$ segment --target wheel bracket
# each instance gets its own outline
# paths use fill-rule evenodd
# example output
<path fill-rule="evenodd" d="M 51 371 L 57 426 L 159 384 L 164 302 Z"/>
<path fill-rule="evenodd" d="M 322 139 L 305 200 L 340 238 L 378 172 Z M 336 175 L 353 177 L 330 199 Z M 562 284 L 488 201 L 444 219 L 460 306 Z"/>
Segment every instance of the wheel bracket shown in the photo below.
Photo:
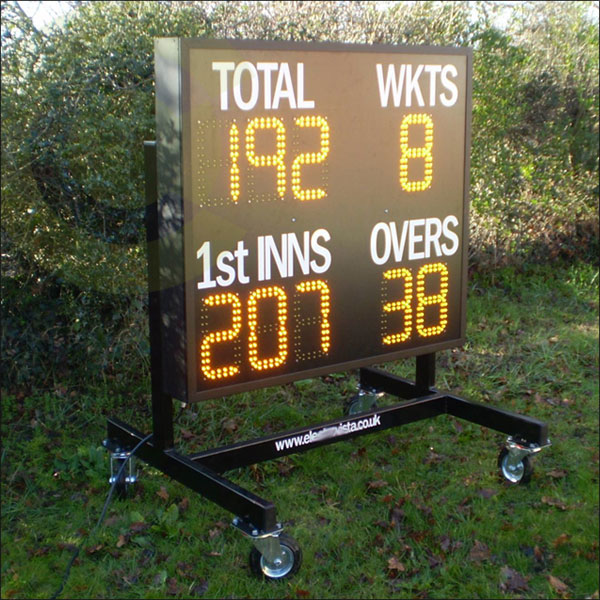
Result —
<path fill-rule="evenodd" d="M 128 461 L 129 463 L 125 470 L 123 482 L 126 484 L 135 484 L 138 478 L 135 463 L 135 456 L 131 455 L 130 451 L 122 449 L 115 440 L 107 439 L 103 441 L 103 445 L 110 451 L 110 474 L 109 483 L 111 485 L 117 481 L 117 477 L 124 462 Z"/>
<path fill-rule="evenodd" d="M 252 543 L 260 553 L 269 567 L 277 569 L 281 565 L 284 555 L 281 545 L 279 541 L 279 535 L 283 532 L 283 527 L 278 522 L 276 529 L 272 531 L 266 532 L 259 530 L 250 523 L 239 517 L 234 517 L 232 525 L 242 532 L 242 534 L 251 539 Z"/>
<path fill-rule="evenodd" d="M 528 443 L 512 436 L 509 436 L 506 442 L 506 448 L 509 455 L 507 458 L 508 464 L 515 465 L 522 461 L 523 458 L 537 453 L 543 449 L 550 446 L 551 442 L 548 438 L 545 444 L 541 445 L 533 443 Z"/>

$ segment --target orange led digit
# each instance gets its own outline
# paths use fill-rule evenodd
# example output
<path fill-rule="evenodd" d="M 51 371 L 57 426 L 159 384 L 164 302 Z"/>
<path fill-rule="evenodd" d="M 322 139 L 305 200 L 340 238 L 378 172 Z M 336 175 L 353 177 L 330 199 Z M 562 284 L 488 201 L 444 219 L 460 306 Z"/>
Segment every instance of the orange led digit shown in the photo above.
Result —
<path fill-rule="evenodd" d="M 428 337 L 441 334 L 445 330 L 448 323 L 448 304 L 447 300 L 448 292 L 448 270 L 445 264 L 439 263 L 427 264 L 420 268 L 417 275 L 417 290 L 416 327 L 419 334 L 424 337 Z M 439 273 L 440 279 L 439 293 L 430 295 L 425 295 L 425 280 L 426 276 L 434 273 Z M 439 321 L 437 325 L 425 326 L 425 307 L 439 304 Z"/>
<path fill-rule="evenodd" d="M 320 292 L 321 333 L 321 349 L 323 353 L 328 353 L 331 343 L 331 329 L 329 320 L 330 308 L 330 290 L 328 285 L 322 280 L 303 281 L 295 286 L 299 292 L 304 293 L 316 291 Z"/>
<path fill-rule="evenodd" d="M 382 340 L 383 344 L 390 345 L 406 341 L 410 337 L 412 330 L 412 296 L 413 278 L 411 272 L 405 268 L 398 268 L 388 270 L 383 273 L 384 280 L 404 279 L 404 295 L 403 299 L 399 301 L 387 302 L 383 304 L 383 310 L 387 313 L 403 311 L 404 315 L 403 319 L 404 329 L 399 333 L 385 335 Z"/>
<path fill-rule="evenodd" d="M 239 371 L 239 366 L 233 365 L 213 368 L 211 356 L 211 346 L 216 343 L 231 341 L 235 339 L 239 334 L 242 326 L 242 314 L 241 303 L 238 296 L 232 293 L 223 293 L 208 296 L 203 299 L 205 305 L 209 307 L 219 306 L 229 304 L 232 306 L 232 325 L 231 329 L 220 331 L 210 333 L 203 338 L 200 348 L 200 357 L 201 369 L 205 377 L 212 380 L 227 378 L 236 375 Z"/>
<path fill-rule="evenodd" d="M 429 188 L 432 182 L 433 168 L 432 147 L 433 149 L 433 121 L 430 115 L 419 113 L 413 113 L 405 116 L 401 122 L 400 131 L 400 148 L 399 181 L 402 188 L 408 192 L 423 191 Z M 409 129 L 411 125 L 423 125 L 425 129 L 425 142 L 423 146 L 419 147 L 413 147 L 409 146 Z M 408 164 L 410 159 L 416 159 L 419 158 L 424 159 L 424 176 L 422 180 L 410 181 L 408 173 Z"/>
<path fill-rule="evenodd" d="M 230 167 L 230 195 L 233 202 L 237 202 L 240 194 L 240 171 L 238 162 L 239 158 L 239 131 L 235 123 L 233 123 L 230 129 L 229 135 L 230 159 L 231 166 Z"/>
<path fill-rule="evenodd" d="M 279 366 L 284 363 L 287 357 L 288 351 L 287 316 L 288 311 L 287 306 L 287 296 L 285 292 L 281 287 L 275 286 L 270 286 L 254 290 L 250 295 L 248 301 L 248 310 L 247 315 L 249 332 L 248 345 L 248 356 L 251 366 L 257 370 L 271 369 Z M 275 357 L 259 358 L 259 342 L 258 307 L 259 301 L 268 298 L 277 298 L 277 341 L 278 353 Z"/>
<path fill-rule="evenodd" d="M 277 189 L 278 195 L 282 198 L 284 197 L 286 188 L 286 169 L 284 161 L 286 150 L 286 140 L 285 127 L 280 119 L 273 117 L 256 117 L 250 121 L 246 129 L 246 156 L 249 163 L 256 167 L 275 166 L 277 174 Z M 255 149 L 256 140 L 255 133 L 257 129 L 275 129 L 276 133 L 276 153 L 273 155 L 257 155 Z"/>
<path fill-rule="evenodd" d="M 300 127 L 304 127 L 320 128 L 320 152 L 302 153 L 293 160 L 291 180 L 293 193 L 296 198 L 302 201 L 320 199 L 326 195 L 326 191 L 321 188 L 302 189 L 301 184 L 301 165 L 317 164 L 324 162 L 329 152 L 329 125 L 326 119 L 320 116 L 302 116 L 295 119 L 295 123 Z"/>

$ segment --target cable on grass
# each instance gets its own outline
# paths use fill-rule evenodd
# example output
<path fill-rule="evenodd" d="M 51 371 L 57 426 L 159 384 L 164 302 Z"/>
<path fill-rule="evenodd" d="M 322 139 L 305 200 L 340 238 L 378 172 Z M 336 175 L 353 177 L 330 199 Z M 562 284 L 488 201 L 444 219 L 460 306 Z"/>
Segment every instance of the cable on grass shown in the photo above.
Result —
<path fill-rule="evenodd" d="M 129 461 L 141 447 L 151 439 L 154 434 L 149 434 L 136 445 L 123 462 L 111 486 L 100 516 L 96 524 L 88 536 L 82 540 L 77 548 L 75 548 L 67 566 L 59 589 L 51 596 L 51 600 L 56 600 L 62 592 L 69 578 L 71 569 L 74 562 L 79 555 L 85 541 L 91 537 L 96 531 L 103 521 L 114 492 L 116 485 L 120 480 L 125 468 Z"/>

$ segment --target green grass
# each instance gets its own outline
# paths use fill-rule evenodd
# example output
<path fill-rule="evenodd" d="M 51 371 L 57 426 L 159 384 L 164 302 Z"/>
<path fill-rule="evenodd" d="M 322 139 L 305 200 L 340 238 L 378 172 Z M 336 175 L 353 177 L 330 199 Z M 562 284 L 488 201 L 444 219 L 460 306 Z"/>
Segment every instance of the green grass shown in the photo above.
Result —
<path fill-rule="evenodd" d="M 246 563 L 251 544 L 230 526 L 231 515 L 152 468 L 140 465 L 141 477 L 133 498 L 112 501 L 102 527 L 90 537 L 107 495 L 108 455 L 101 447 L 107 415 L 117 415 L 146 432 L 151 428 L 147 386 L 113 397 L 110 387 L 74 394 L 68 382 L 51 392 L 2 398 L 2 598 L 49 598 L 59 587 L 74 544 L 84 543 L 62 597 L 111 598 L 219 597 L 304 598 L 460 597 L 477 598 L 598 597 L 598 270 L 592 267 L 554 265 L 496 272 L 493 276 L 476 276 L 470 287 L 467 345 L 438 355 L 436 387 L 547 421 L 553 445 L 536 457 L 536 469 L 529 486 L 508 487 L 497 479 L 496 458 L 506 436 L 446 415 L 227 474 L 233 481 L 274 502 L 285 527 L 303 548 L 304 564 L 292 580 L 267 585 L 251 577 Z M 181 414 L 177 427 L 182 452 L 189 452 L 340 416 L 344 400 L 355 391 L 355 372 L 332 378 L 320 378 L 195 405 Z M 414 359 L 384 366 L 400 375 L 413 375 Z"/>

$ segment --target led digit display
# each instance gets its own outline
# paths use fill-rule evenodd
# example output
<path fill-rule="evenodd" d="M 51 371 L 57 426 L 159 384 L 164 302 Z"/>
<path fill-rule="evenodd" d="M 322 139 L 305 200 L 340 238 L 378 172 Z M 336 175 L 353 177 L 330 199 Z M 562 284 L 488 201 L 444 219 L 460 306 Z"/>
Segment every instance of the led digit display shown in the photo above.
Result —
<path fill-rule="evenodd" d="M 468 236 L 468 198 L 472 55 L 469 49 L 453 48 L 199 40 L 166 38 L 155 41 L 159 247 L 164 392 L 190 402 L 449 348 L 464 343 Z"/>

